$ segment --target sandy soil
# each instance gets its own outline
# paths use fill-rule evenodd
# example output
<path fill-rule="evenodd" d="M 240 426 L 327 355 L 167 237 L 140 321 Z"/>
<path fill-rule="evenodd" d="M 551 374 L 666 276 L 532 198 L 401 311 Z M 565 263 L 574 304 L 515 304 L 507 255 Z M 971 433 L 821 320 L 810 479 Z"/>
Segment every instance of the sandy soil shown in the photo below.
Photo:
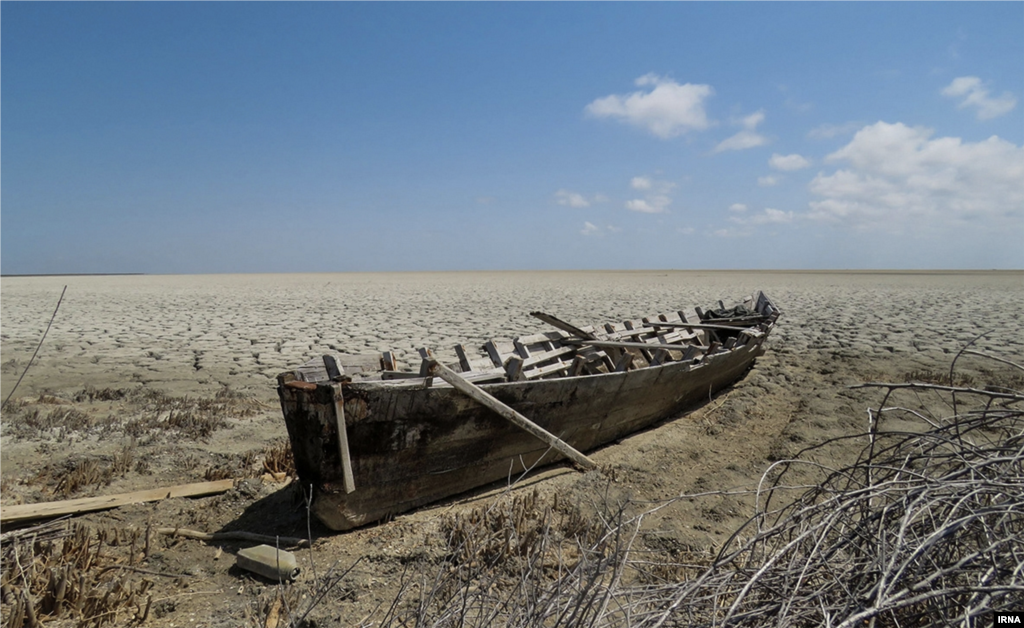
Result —
<path fill-rule="evenodd" d="M 394 350 L 402 357 L 425 345 L 452 362 L 454 343 L 481 344 L 491 336 L 514 336 L 545 329 L 527 313 L 537 308 L 582 325 L 734 300 L 761 288 L 785 312 L 765 354 L 745 378 L 703 407 L 592 454 L 602 470 L 583 475 L 564 467 L 549 468 L 516 488 L 585 499 L 594 494 L 652 502 L 690 493 L 752 486 L 771 463 L 838 436 L 865 431 L 868 407 L 881 401 L 879 391 L 847 388 L 860 382 L 940 379 L 964 344 L 989 331 L 973 348 L 1019 363 L 1024 362 L 1024 272 L 935 273 L 649 272 L 554 272 L 3 278 L 2 287 L 0 391 L 6 398 L 31 357 L 65 283 L 69 288 L 40 353 L 2 417 L 2 505 L 109 493 L 224 477 L 261 474 L 265 450 L 286 438 L 272 379 L 281 371 L 327 351 L 357 353 Z M 446 520 L 493 500 L 503 487 L 493 487 L 347 534 L 331 534 L 307 518 L 298 489 L 252 479 L 223 495 L 200 499 L 174 499 L 81 517 L 91 526 L 143 530 L 148 524 L 213 531 L 231 529 L 315 538 L 313 549 L 298 553 L 304 576 L 363 558 L 344 583 L 309 615 L 320 626 L 353 625 L 393 596 L 401 573 L 410 563 L 429 562 Z M 232 566 L 239 543 L 214 545 L 162 537 L 143 565 L 154 571 L 190 574 L 180 579 L 154 577 L 152 625 L 259 625 L 269 586 Z M 676 501 L 645 519 L 643 538 L 648 548 L 665 553 L 716 548 L 752 511 L 745 497 L 719 496 Z M 1020 377 L 1011 367 L 975 356 L 962 356 L 956 370 L 971 381 L 997 383 Z M 809 456 L 829 465 L 849 460 L 858 449 L 848 442 L 820 448 Z M 93 483 L 71 486 L 67 476 L 89 459 L 94 461 Z M 938 400 L 916 398 L 905 403 L 932 404 Z M 190 417 L 168 428 L 171 416 Z"/>

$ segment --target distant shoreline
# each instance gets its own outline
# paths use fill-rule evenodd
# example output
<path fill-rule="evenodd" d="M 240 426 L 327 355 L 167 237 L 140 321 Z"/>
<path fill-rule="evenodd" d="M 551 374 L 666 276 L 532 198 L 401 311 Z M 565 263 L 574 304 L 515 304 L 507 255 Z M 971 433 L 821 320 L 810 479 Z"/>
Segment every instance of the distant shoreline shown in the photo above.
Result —
<path fill-rule="evenodd" d="M 88 277 L 147 276 L 159 277 L 166 276 L 266 275 L 310 275 L 353 274 L 359 275 L 372 274 L 443 274 L 534 273 L 541 274 L 564 273 L 619 273 L 623 274 L 642 273 L 741 273 L 764 274 L 794 274 L 901 275 L 960 275 L 983 274 L 1015 274 L 1024 273 L 1024 269 L 762 269 L 694 269 L 538 269 L 526 270 L 518 269 L 496 270 L 431 270 L 337 271 L 222 273 L 55 273 L 0 274 L 0 278 Z"/>
<path fill-rule="evenodd" d="M 29 274 L 0 274 L 0 278 L 29 277 L 61 277 L 65 276 L 72 277 L 95 276 L 143 276 L 148 273 L 33 273 Z"/>

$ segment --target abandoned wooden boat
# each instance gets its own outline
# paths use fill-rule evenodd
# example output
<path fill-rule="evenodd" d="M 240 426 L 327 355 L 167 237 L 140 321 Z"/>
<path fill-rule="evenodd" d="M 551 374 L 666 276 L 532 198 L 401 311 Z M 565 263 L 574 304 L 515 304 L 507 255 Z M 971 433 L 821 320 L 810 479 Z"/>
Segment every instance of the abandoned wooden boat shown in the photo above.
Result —
<path fill-rule="evenodd" d="M 597 327 L 579 328 L 539 311 L 532 313 L 557 329 L 514 339 L 492 339 L 476 352 L 457 345 L 458 365 L 442 366 L 423 348 L 412 371 L 400 371 L 392 352 L 370 355 L 327 355 L 278 376 L 278 390 L 301 484 L 314 490 L 312 510 L 331 530 L 347 530 L 568 457 L 584 467 L 592 463 L 581 453 L 620 438 L 694 406 L 743 376 L 759 354 L 781 311 L 760 291 L 729 309 L 722 303 L 706 312 L 698 308 Z"/>

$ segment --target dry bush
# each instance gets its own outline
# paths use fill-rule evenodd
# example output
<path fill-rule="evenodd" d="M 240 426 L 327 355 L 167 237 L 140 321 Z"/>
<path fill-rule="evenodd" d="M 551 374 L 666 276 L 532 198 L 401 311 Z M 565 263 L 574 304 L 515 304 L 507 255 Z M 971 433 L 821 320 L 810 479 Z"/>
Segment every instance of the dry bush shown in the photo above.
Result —
<path fill-rule="evenodd" d="M 5 412 L 17 412 L 27 407 L 32 404 L 32 399 L 20 397 L 18 398 L 11 398 L 3 408 Z"/>
<path fill-rule="evenodd" d="M 254 399 L 232 393 L 226 389 L 221 391 L 213 398 L 176 397 L 163 394 L 158 391 L 140 389 L 130 396 L 133 417 L 124 424 L 125 433 L 137 437 L 165 433 L 170 433 L 198 440 L 206 440 L 217 430 L 229 427 L 228 419 L 249 417 L 258 413 L 263 405 Z"/>
<path fill-rule="evenodd" d="M 14 436 L 25 439 L 39 438 L 45 434 L 54 435 L 60 440 L 70 432 L 83 432 L 93 427 L 95 423 L 87 414 L 75 408 L 61 405 L 48 410 L 46 408 L 55 404 L 53 402 L 35 400 L 18 404 L 10 403 L 5 414 L 5 424 Z"/>
<path fill-rule="evenodd" d="M 74 395 L 73 400 L 79 403 L 101 401 L 115 401 L 123 399 L 127 397 L 131 394 L 133 389 L 121 388 L 118 389 L 110 388 L 97 389 L 90 386 L 85 388 Z"/>
<path fill-rule="evenodd" d="M 261 452 L 263 456 L 263 468 L 265 472 L 275 475 L 283 473 L 288 477 L 298 478 L 293 455 L 289 439 L 282 439 L 264 447 Z"/>
<path fill-rule="evenodd" d="M 123 434 L 136 438 L 151 437 L 162 434 L 172 434 L 191 439 L 206 440 L 217 430 L 229 427 L 228 419 L 254 416 L 266 407 L 257 400 L 226 388 L 210 398 L 168 395 L 157 390 L 141 388 L 101 389 L 87 388 L 74 394 L 71 402 L 49 395 L 44 395 L 37 399 L 13 399 L 4 410 L 5 429 L 18 438 L 35 439 L 52 436 L 61 441 L 73 434 Z M 89 404 L 106 403 L 120 400 L 116 412 L 101 416 L 88 414 Z M 109 406 L 100 406 L 107 411 Z"/>
<path fill-rule="evenodd" d="M 285 439 L 280 439 L 261 448 L 248 451 L 241 454 L 218 455 L 219 461 L 208 467 L 204 473 L 204 478 L 208 481 L 213 481 L 230 478 L 254 478 L 266 473 L 276 476 L 279 480 L 285 477 L 298 478 L 289 441 Z"/>
<path fill-rule="evenodd" d="M 145 544 L 139 531 L 117 528 L 91 529 L 83 524 L 65 520 L 27 529 L 4 533 L 2 541 L 3 568 L 0 572 L 0 589 L 5 627 L 39 626 L 45 620 L 67 619 L 79 626 L 123 625 L 127 623 L 140 623 L 146 619 L 152 602 L 149 591 L 153 584 L 151 579 L 135 576 L 135 572 L 124 568 L 134 563 Z"/>
<path fill-rule="evenodd" d="M 108 485 L 114 480 L 124 476 L 133 469 L 136 453 L 136 446 L 134 441 L 123 446 L 114 456 L 106 457 L 91 456 L 67 459 L 61 462 L 44 466 L 32 479 L 32 483 L 41 484 L 54 494 L 64 499 L 86 489 Z"/>

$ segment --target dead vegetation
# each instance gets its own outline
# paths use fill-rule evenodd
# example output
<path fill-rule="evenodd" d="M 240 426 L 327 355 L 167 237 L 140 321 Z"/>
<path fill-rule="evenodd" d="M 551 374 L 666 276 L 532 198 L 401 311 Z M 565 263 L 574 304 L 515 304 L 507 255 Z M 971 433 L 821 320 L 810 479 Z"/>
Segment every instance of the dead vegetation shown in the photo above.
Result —
<path fill-rule="evenodd" d="M 96 457 L 90 456 L 70 458 L 60 462 L 45 465 L 29 482 L 42 485 L 48 492 L 60 498 L 68 498 L 82 490 L 109 485 L 113 480 L 124 476 L 134 468 L 136 453 L 136 444 L 132 440 L 111 457 Z"/>
<path fill-rule="evenodd" d="M 146 621 L 154 600 L 151 591 L 156 576 L 172 576 L 135 567 L 150 550 L 144 533 L 137 530 L 110 528 L 96 530 L 80 523 L 65 520 L 4 534 L 2 541 L 3 570 L 0 579 L 4 623 L 6 627 L 39 626 L 61 618 L 83 627 L 136 624 Z"/>
<path fill-rule="evenodd" d="M 208 439 L 215 431 L 229 427 L 229 420 L 254 416 L 267 406 L 257 400 L 226 388 L 209 398 L 169 395 L 156 390 L 141 388 L 86 388 L 64 399 L 46 393 L 35 399 L 15 399 L 10 402 L 4 413 L 6 433 L 21 439 L 50 439 L 58 442 L 93 435 L 126 434 L 131 437 L 151 440 L 169 436 L 198 440 Z M 82 405 L 97 406 L 102 404 L 106 412 L 83 412 Z"/>

